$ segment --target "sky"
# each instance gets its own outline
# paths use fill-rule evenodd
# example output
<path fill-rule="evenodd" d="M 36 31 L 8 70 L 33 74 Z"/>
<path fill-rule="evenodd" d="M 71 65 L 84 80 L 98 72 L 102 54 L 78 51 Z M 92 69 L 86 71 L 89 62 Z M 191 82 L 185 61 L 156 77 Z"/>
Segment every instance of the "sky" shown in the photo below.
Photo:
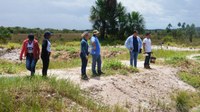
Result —
<path fill-rule="evenodd" d="M 64 29 L 62 28 L 71 29 L 76 29 L 81 30 L 88 29 L 92 29 L 92 25 L 89 19 L 91 6 L 95 4 L 95 0 L 0 0 L 0 26 L 8 26 L 10 27 L 15 26 L 19 26 L 31 28 L 47 28 Z M 186 22 L 188 25 L 193 23 L 197 26 L 200 26 L 200 0 L 117 0 L 122 3 L 126 8 L 127 12 L 136 11 L 140 12 L 143 16 L 145 20 L 145 25 L 146 29 L 164 29 L 170 22 L 174 28 L 178 27 L 177 26 L 178 22 Z"/>

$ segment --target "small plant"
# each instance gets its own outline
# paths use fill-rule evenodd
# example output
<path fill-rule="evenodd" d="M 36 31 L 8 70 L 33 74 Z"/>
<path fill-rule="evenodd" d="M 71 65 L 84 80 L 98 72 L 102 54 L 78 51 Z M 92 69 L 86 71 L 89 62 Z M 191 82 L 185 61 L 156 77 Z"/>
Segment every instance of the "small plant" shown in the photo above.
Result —
<path fill-rule="evenodd" d="M 116 70 L 121 69 L 123 66 L 121 62 L 117 60 L 109 60 L 105 61 L 105 62 L 103 66 L 105 69 L 109 69 Z"/>
<path fill-rule="evenodd" d="M 190 96 L 186 93 L 188 92 L 181 91 L 181 93 L 180 91 L 176 97 L 175 102 L 176 100 L 176 108 L 178 112 L 188 112 L 190 108 L 190 104 L 189 106 L 190 102 Z"/>

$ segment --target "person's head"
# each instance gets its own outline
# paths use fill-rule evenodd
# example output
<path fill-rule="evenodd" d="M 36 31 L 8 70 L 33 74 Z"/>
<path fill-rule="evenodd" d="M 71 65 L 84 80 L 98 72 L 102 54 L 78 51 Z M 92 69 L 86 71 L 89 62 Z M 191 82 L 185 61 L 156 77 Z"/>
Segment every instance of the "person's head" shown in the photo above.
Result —
<path fill-rule="evenodd" d="M 138 31 L 134 30 L 136 31 L 133 31 L 133 34 L 135 37 L 138 36 Z"/>
<path fill-rule="evenodd" d="M 28 36 L 29 41 L 33 41 L 34 39 L 34 34 L 32 33 L 31 32 Z"/>
<path fill-rule="evenodd" d="M 149 38 L 151 37 L 151 33 L 146 33 L 146 37 Z"/>
<path fill-rule="evenodd" d="M 47 30 L 44 34 L 44 38 L 49 39 L 51 38 L 52 33 L 48 31 Z"/>
<path fill-rule="evenodd" d="M 87 39 L 85 40 L 89 40 L 90 36 L 89 32 L 84 32 L 81 36 L 81 37 Z"/>
<path fill-rule="evenodd" d="M 94 30 L 93 33 L 93 35 L 98 36 L 99 35 L 99 31 L 98 30 Z"/>

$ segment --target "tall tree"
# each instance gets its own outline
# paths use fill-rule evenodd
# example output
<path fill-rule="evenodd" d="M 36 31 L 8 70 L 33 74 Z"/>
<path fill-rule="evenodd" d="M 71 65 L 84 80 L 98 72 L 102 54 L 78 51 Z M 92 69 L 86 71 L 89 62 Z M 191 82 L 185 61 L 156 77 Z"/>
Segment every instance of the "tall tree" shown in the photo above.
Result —
<path fill-rule="evenodd" d="M 179 29 L 181 26 L 181 22 L 179 22 L 178 25 Z"/>
<path fill-rule="evenodd" d="M 186 25 L 186 23 L 184 21 L 182 24 L 182 29 L 185 29 Z"/>
<path fill-rule="evenodd" d="M 104 0 L 98 0 L 94 3 L 97 5 L 93 6 L 92 6 L 91 10 L 91 14 L 90 19 L 93 24 L 93 28 L 96 29 L 100 30 L 101 36 L 101 37 L 103 40 L 105 36 L 105 32 L 107 23 L 107 14 L 106 1 Z"/>
<path fill-rule="evenodd" d="M 127 23 L 128 31 L 127 33 L 129 34 L 132 34 L 134 30 L 137 30 L 142 33 L 143 31 L 144 33 L 145 23 L 143 16 L 138 12 L 132 11 L 134 12 L 130 13 L 127 14 L 128 18 L 128 25 Z"/>
<path fill-rule="evenodd" d="M 193 42 L 193 37 L 196 33 L 195 25 L 193 23 L 190 27 L 189 23 L 186 27 L 186 32 L 189 38 L 189 41 L 192 42 Z"/>

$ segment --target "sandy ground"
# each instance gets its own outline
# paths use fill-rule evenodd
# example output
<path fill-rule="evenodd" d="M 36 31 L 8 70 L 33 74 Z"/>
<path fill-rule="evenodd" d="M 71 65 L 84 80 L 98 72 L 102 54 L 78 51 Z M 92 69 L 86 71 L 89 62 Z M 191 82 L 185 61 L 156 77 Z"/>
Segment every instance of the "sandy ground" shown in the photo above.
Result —
<path fill-rule="evenodd" d="M 151 65 L 152 69 L 150 70 L 143 69 L 143 62 L 139 60 L 138 65 L 139 73 L 131 74 L 124 76 L 119 74 L 114 76 L 100 77 L 92 78 L 88 81 L 84 81 L 80 80 L 80 68 L 66 69 L 61 69 L 49 70 L 50 76 L 55 77 L 59 79 L 68 79 L 79 85 L 84 90 L 89 92 L 91 97 L 96 100 L 104 103 L 109 105 L 113 105 L 118 104 L 126 108 L 130 111 L 138 111 L 139 107 L 146 109 L 150 111 L 163 111 L 158 106 L 158 102 L 163 102 L 164 106 L 172 105 L 173 103 L 170 98 L 173 93 L 179 90 L 194 91 L 196 90 L 193 87 L 187 84 L 180 80 L 176 75 L 178 71 L 176 68 L 173 68 L 166 66 Z M 13 61 L 17 61 L 19 56 L 19 50 L 13 50 L 5 54 L 1 55 L 0 54 L 0 58 Z M 121 62 L 129 67 L 129 61 L 124 60 Z M 29 75 L 30 74 L 26 72 L 19 76 Z M 41 70 L 37 70 L 36 73 L 41 74 Z M 13 75 L 5 75 L 11 77 Z M 176 111 L 172 109 L 171 112 Z"/>
<path fill-rule="evenodd" d="M 139 61 L 138 63 L 138 67 L 140 72 L 135 74 L 130 74 L 126 76 L 120 75 L 111 76 L 105 77 L 100 77 L 92 78 L 88 81 L 84 81 L 80 80 L 80 68 L 50 70 L 49 73 L 52 77 L 56 77 L 59 79 L 68 79 L 74 82 L 75 83 L 80 85 L 81 89 L 88 91 L 93 99 L 97 100 L 109 105 L 113 105 L 118 104 L 130 110 L 128 111 L 138 111 L 139 107 L 150 110 L 151 111 L 155 111 L 159 110 L 157 106 L 158 101 L 163 103 L 164 105 L 169 106 L 173 103 L 171 100 L 171 95 L 178 90 L 195 91 L 195 89 L 189 85 L 183 82 L 176 77 L 177 69 L 165 66 L 162 66 L 152 65 L 152 69 L 150 70 L 143 69 L 143 62 Z M 124 65 L 129 65 L 129 61 L 122 61 Z M 41 70 L 38 70 L 37 73 L 41 75 Z M 173 109 L 170 111 L 174 111 Z M 28 73 L 25 74 L 29 75 Z"/>

